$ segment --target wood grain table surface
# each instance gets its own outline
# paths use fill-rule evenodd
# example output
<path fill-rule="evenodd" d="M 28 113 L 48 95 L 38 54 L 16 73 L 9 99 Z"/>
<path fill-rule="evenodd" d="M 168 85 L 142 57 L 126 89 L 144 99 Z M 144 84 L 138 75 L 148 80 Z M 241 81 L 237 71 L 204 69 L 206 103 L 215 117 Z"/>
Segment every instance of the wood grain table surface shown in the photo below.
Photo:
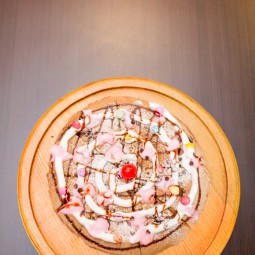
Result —
<path fill-rule="evenodd" d="M 235 152 L 239 167 L 241 182 L 241 203 L 235 228 L 223 254 L 255 254 L 255 130 L 255 0 L 177 0 L 171 1 L 151 0 L 107 0 L 103 1 L 95 0 L 0 0 L 0 160 L 1 164 L 0 173 L 0 254 L 37 254 L 25 232 L 19 214 L 17 202 L 17 170 L 20 156 L 27 137 L 40 116 L 58 99 L 79 86 L 101 78 L 124 76 L 144 77 L 169 84 L 181 90 L 192 97 L 208 110 L 219 123 L 228 137 Z"/>

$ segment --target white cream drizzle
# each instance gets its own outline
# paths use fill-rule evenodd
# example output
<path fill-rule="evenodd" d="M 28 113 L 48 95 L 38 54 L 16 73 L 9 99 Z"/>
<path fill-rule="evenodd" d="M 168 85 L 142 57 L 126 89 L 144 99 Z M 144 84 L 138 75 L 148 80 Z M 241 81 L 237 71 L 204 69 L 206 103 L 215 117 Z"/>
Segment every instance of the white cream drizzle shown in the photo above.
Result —
<path fill-rule="evenodd" d="M 57 176 L 58 182 L 59 187 L 65 187 L 66 185 L 66 183 L 63 170 L 63 161 L 61 157 L 56 156 L 55 159 L 54 163 Z M 63 149 L 67 151 L 68 147 L 68 142 L 77 132 L 81 130 L 81 128 L 79 129 L 73 128 L 75 127 L 70 127 L 65 133 L 62 137 L 60 143 L 60 147 L 61 145 Z M 78 120 L 82 127 L 83 123 L 83 119 L 79 120 Z M 65 195 L 62 195 L 62 199 L 64 196 Z"/>
<path fill-rule="evenodd" d="M 180 131 L 184 151 L 181 163 L 184 168 L 190 173 L 192 180 L 192 184 L 191 189 L 188 195 L 190 199 L 189 206 L 194 202 L 198 189 L 198 175 L 195 167 L 189 165 L 191 159 L 193 158 L 194 148 L 188 148 L 184 145 L 190 142 L 188 137 L 184 131 L 180 129 L 180 125 L 176 119 L 164 108 L 164 117 L 173 123 L 176 124 L 175 129 Z M 122 216 L 126 218 L 141 214 L 148 216 L 154 215 L 156 211 L 159 213 L 168 208 L 175 202 L 176 198 L 177 197 L 173 196 L 167 200 L 165 204 L 160 204 L 146 210 L 127 213 L 119 211 L 112 214 L 109 220 L 116 221 L 116 217 Z M 173 219 L 167 220 L 158 225 L 150 224 L 145 227 L 152 233 L 156 234 L 173 227 L 178 224 L 180 218 L 184 217 L 180 201 L 177 206 L 178 214 Z M 103 232 L 95 234 L 90 232 L 88 227 L 96 221 L 88 219 L 79 213 L 73 213 L 73 215 L 87 230 L 93 237 L 109 242 L 115 243 L 112 233 L 105 233 Z M 109 186 L 111 190 L 117 193 L 132 190 L 135 184 L 135 180 L 123 185 L 116 185 L 116 175 L 117 169 L 110 171 L 110 178 Z M 59 187 L 65 187 L 66 184 L 63 169 L 63 162 L 61 158 L 56 156 L 54 163 Z M 90 195 L 85 195 L 85 203 L 96 213 L 103 216 L 107 216 L 107 212 L 99 206 L 96 203 Z M 68 141 L 80 130 L 70 127 L 62 137 L 60 143 L 60 144 L 66 151 L 68 146 Z M 95 182 L 98 189 L 102 193 L 108 190 L 103 181 L 103 173 L 99 171 L 95 171 Z M 156 175 L 155 163 L 157 159 L 156 155 L 152 157 L 153 173 L 150 180 L 141 188 L 145 190 L 155 187 L 154 186 Z M 113 194 L 113 204 L 123 207 L 132 207 L 132 199 L 123 199 Z M 124 135 L 127 131 L 133 138 L 133 142 L 135 138 L 139 138 L 138 134 L 131 130 L 127 130 L 125 129 L 114 133 L 119 138 L 124 139 Z M 166 143 L 171 141 L 162 127 L 161 127 L 158 135 L 162 142 Z M 157 123 L 144 119 L 134 113 L 134 119 L 144 124 L 158 125 Z M 102 157 L 95 169 L 103 169 L 107 161 L 105 158 Z M 178 185 L 178 171 L 174 171 L 172 176 L 175 185 Z M 89 119 L 87 116 L 83 119 L 79 120 L 80 126 L 89 124 Z M 131 243 L 139 242 L 139 239 L 135 234 L 127 240 Z M 88 145 L 90 153 L 92 151 L 95 145 L 95 140 Z M 160 105 L 150 102 L 150 107 L 153 111 Z M 136 194 L 133 200 L 138 204 L 141 200 L 140 196 Z M 105 119 L 112 118 L 113 115 L 110 111 L 105 114 Z M 125 158 L 136 156 L 131 154 L 127 154 L 122 158 L 127 157 Z M 78 164 L 77 169 L 83 168 L 83 164 Z M 84 181 L 84 177 L 78 176 L 79 181 Z M 139 169 L 138 170 L 137 178 L 141 173 Z M 125 236 L 122 236 L 122 240 L 126 240 Z M 103 118 L 103 113 L 99 116 Z M 170 157 L 174 156 L 170 152 Z"/>

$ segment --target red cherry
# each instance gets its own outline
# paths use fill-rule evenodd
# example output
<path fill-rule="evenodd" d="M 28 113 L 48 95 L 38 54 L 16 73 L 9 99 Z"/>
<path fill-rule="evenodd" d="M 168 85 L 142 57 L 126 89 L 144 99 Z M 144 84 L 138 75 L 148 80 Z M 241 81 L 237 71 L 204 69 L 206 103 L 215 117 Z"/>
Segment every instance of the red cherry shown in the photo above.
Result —
<path fill-rule="evenodd" d="M 136 166 L 135 166 L 132 164 L 125 164 L 122 168 L 120 172 L 121 177 L 124 179 L 130 180 L 136 177 L 137 170 Z"/>
<path fill-rule="evenodd" d="M 76 121 L 73 121 L 71 125 L 72 125 L 72 127 L 76 129 L 80 129 L 81 127 L 81 123 L 80 125 L 79 121 L 75 120 Z"/>
<path fill-rule="evenodd" d="M 190 198 L 188 196 L 185 196 L 181 197 L 181 204 L 184 205 L 188 205 L 190 202 Z"/>

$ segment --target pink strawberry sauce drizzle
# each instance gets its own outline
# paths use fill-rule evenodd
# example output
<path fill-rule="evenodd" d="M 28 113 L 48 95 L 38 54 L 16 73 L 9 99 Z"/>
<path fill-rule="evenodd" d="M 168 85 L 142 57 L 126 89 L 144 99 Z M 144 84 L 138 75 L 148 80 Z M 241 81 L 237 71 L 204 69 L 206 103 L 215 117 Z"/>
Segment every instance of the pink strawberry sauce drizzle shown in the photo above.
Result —
<path fill-rule="evenodd" d="M 192 160 L 193 164 L 193 167 L 197 168 L 198 167 L 201 165 L 200 162 L 199 158 L 194 157 Z"/>
<path fill-rule="evenodd" d="M 191 219 L 192 224 L 198 223 L 197 222 L 199 219 L 199 213 L 197 209 L 194 210 L 196 211 L 194 211 L 192 216 Z"/>
<path fill-rule="evenodd" d="M 59 195 L 65 195 L 66 193 L 66 187 L 61 187 L 58 189 Z"/>
<path fill-rule="evenodd" d="M 156 168 L 159 173 L 163 173 L 164 172 L 164 168 L 161 164 L 157 163 Z"/>
<path fill-rule="evenodd" d="M 136 230 L 136 233 L 134 235 L 135 239 L 143 245 L 147 245 L 153 241 L 154 235 L 152 234 L 146 229 L 145 224 L 145 223 L 147 219 L 144 215 L 140 214 L 135 214 L 133 220 L 132 218 L 129 222 L 132 227 Z"/>
<path fill-rule="evenodd" d="M 84 117 L 88 116 L 90 120 L 90 121 L 86 126 L 85 124 L 85 128 L 92 128 L 98 126 L 102 122 L 104 114 L 103 113 L 93 114 L 91 109 L 87 109 L 89 110 L 85 110 L 81 111 L 83 112 Z"/>
<path fill-rule="evenodd" d="M 84 188 L 84 193 L 87 194 L 91 195 L 93 197 L 96 195 L 97 191 L 94 185 L 88 182 L 88 183 L 85 184 L 83 190 Z"/>
<path fill-rule="evenodd" d="M 119 163 L 122 159 L 122 158 L 124 155 L 124 153 L 123 153 L 121 148 L 116 145 L 111 146 L 107 151 L 106 150 L 105 157 L 109 162 L 114 163 Z"/>
<path fill-rule="evenodd" d="M 112 195 L 113 197 L 113 192 L 110 190 L 106 190 L 106 191 L 100 194 L 98 194 L 96 200 L 97 198 L 97 203 L 102 206 L 106 206 L 112 204 L 113 200 Z"/>
<path fill-rule="evenodd" d="M 177 137 L 175 137 L 171 139 L 170 142 L 167 143 L 167 150 L 170 151 L 177 149 L 180 147 L 180 143 Z"/>
<path fill-rule="evenodd" d="M 115 133 L 111 132 L 106 132 L 108 133 L 99 133 L 97 137 L 97 145 L 98 145 L 101 146 L 99 145 L 110 144 L 114 144 L 117 140 L 116 135 L 115 137 Z"/>
<path fill-rule="evenodd" d="M 152 142 L 146 142 L 145 145 L 145 147 L 142 153 L 140 154 L 143 159 L 146 159 L 146 157 L 151 160 L 154 155 L 155 155 L 156 151 L 152 144 L 150 143 Z"/>
<path fill-rule="evenodd" d="M 129 222 L 132 227 L 137 230 L 140 226 L 144 226 L 144 224 L 146 221 L 147 220 L 145 216 L 141 214 L 136 214 L 135 216 L 134 214 L 133 220 L 132 218 Z"/>
<path fill-rule="evenodd" d="M 191 206 L 187 205 L 178 204 L 177 208 L 179 212 L 182 212 L 183 214 L 187 214 L 186 215 L 191 217 L 194 213 L 195 212 L 195 208 Z"/>
<path fill-rule="evenodd" d="M 134 236 L 136 240 L 140 242 L 141 245 L 146 245 L 150 244 L 153 240 L 154 239 L 154 235 L 147 230 L 145 226 L 140 226 L 138 230 L 136 232 Z"/>
<path fill-rule="evenodd" d="M 109 230 L 109 222 L 105 219 L 101 218 L 97 218 L 94 222 L 93 224 L 89 225 L 89 231 L 94 234 L 96 235 L 103 232 L 104 233 L 108 232 Z"/>
<path fill-rule="evenodd" d="M 56 156 L 61 158 L 63 160 L 67 160 L 73 157 L 72 156 L 72 155 L 65 150 L 61 145 L 56 144 L 52 146 L 50 152 L 52 156 L 52 157 L 51 161 L 53 162 L 54 161 Z"/>
<path fill-rule="evenodd" d="M 162 106 L 158 106 L 157 108 L 156 106 L 155 113 L 159 113 L 160 115 L 164 115 L 164 108 Z"/>
<path fill-rule="evenodd" d="M 131 113 L 129 111 L 125 110 L 124 110 L 125 112 L 124 123 L 127 129 L 132 129 L 136 127 L 136 123 L 133 124 L 131 118 Z"/>
<path fill-rule="evenodd" d="M 71 125 L 72 127 L 76 129 L 80 129 L 81 127 L 81 125 L 78 120 L 76 120 L 72 122 Z"/>
<path fill-rule="evenodd" d="M 139 195 L 140 193 L 142 203 L 144 203 L 153 204 L 155 202 L 154 193 L 155 195 L 155 190 L 156 189 L 152 188 L 145 190 L 142 188 L 138 190 Z"/>
<path fill-rule="evenodd" d="M 158 107 L 154 110 L 154 113 L 156 115 L 152 118 L 152 122 L 154 122 L 162 124 L 164 123 L 166 119 L 165 120 L 164 113 L 164 108 L 160 106 Z"/>
<path fill-rule="evenodd" d="M 155 186 L 158 186 L 156 187 L 166 193 L 169 187 L 169 186 L 174 184 L 174 180 L 172 178 L 163 176 L 161 180 L 160 181 L 155 183 Z"/>
<path fill-rule="evenodd" d="M 57 211 L 59 213 L 67 214 L 71 214 L 79 212 L 80 213 L 84 210 L 83 205 L 80 199 L 74 196 L 71 196 L 70 199 L 70 201 L 64 205 L 60 207 Z"/>
<path fill-rule="evenodd" d="M 76 163 L 80 163 L 84 165 L 85 166 L 89 164 L 91 162 L 92 158 L 91 158 L 89 150 L 85 144 L 84 146 L 78 147 L 74 150 L 73 162 L 74 161 Z"/>

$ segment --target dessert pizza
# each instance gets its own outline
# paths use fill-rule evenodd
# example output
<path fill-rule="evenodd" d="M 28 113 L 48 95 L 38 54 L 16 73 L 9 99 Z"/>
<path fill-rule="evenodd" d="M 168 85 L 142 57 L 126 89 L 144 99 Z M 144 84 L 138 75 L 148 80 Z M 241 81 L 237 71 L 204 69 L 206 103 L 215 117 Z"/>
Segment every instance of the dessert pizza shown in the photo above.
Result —
<path fill-rule="evenodd" d="M 81 111 L 76 119 L 72 119 L 63 130 L 58 139 L 51 149 L 51 168 L 48 175 L 50 190 L 54 208 L 63 221 L 74 231 L 81 236 L 88 245 L 106 252 L 118 254 L 123 252 L 127 254 L 154 254 L 165 248 L 179 243 L 188 233 L 190 228 L 196 222 L 205 203 L 209 187 L 209 179 L 203 159 L 197 153 L 199 146 L 186 128 L 163 106 L 153 103 L 126 100 L 127 103 L 113 103 L 98 109 L 86 109 Z"/>

